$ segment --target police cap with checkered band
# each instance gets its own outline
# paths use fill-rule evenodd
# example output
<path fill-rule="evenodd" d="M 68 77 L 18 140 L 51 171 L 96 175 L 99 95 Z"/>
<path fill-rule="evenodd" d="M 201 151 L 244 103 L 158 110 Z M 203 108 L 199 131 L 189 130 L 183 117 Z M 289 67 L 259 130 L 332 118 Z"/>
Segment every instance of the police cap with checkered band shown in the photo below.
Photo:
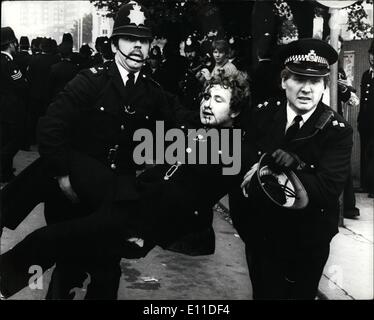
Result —
<path fill-rule="evenodd" d="M 150 26 L 150 18 L 149 11 L 143 6 L 134 1 L 130 1 L 130 2 L 120 7 L 119 11 L 117 13 L 114 21 L 113 30 L 111 37 L 120 36 L 130 36 L 148 39 L 152 39 L 152 32 Z"/>
<path fill-rule="evenodd" d="M 338 58 L 338 54 L 334 48 L 324 41 L 318 39 L 308 38 L 304 38 L 291 42 L 283 48 L 280 54 L 285 68 L 295 74 L 307 76 L 317 76 L 317 77 L 330 75 L 330 66 L 336 62 Z"/>

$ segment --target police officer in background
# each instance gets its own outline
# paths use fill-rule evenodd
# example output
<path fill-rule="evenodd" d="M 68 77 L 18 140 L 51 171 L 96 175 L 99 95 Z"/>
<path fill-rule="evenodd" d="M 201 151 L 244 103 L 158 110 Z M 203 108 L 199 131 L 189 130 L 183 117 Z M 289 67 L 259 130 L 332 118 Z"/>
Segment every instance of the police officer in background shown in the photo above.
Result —
<path fill-rule="evenodd" d="M 296 210 L 253 196 L 252 183 L 256 182 L 258 163 L 245 175 L 242 185 L 243 190 L 237 190 L 230 195 L 230 208 L 234 224 L 246 245 L 247 262 L 252 283 L 254 299 L 315 299 L 323 269 L 328 258 L 330 241 L 338 231 L 339 209 L 338 198 L 343 190 L 350 168 L 350 161 L 352 145 L 352 128 L 341 116 L 325 105 L 321 101 L 329 76 L 329 66 L 337 61 L 338 56 L 335 50 L 325 42 L 315 39 L 301 39 L 287 45 L 282 54 L 284 68 L 281 73 L 282 87 L 286 94 L 286 101 L 271 99 L 259 104 L 254 114 L 247 136 L 247 147 L 256 163 L 264 153 L 271 156 L 273 164 L 280 170 L 293 170 L 305 189 L 308 197 L 308 205 Z"/>
<path fill-rule="evenodd" d="M 26 74 L 27 69 L 31 60 L 31 56 L 29 52 L 30 47 L 30 43 L 28 37 L 26 36 L 22 36 L 20 37 L 19 46 L 20 51 L 16 54 L 15 58 L 16 62 L 20 68 L 22 73 Z"/>
<path fill-rule="evenodd" d="M 70 219 L 89 214 L 103 202 L 106 194 L 102 186 L 113 184 L 118 188 L 115 201 L 136 201 L 138 196 L 135 187 L 136 170 L 140 168 L 133 162 L 133 149 L 137 143 L 133 141 L 134 132 L 139 128 L 153 128 L 156 120 L 166 120 L 166 125 L 173 121 L 174 109 L 169 106 L 175 101 L 168 97 L 159 85 L 140 70 L 147 58 L 152 36 L 148 11 L 144 6 L 132 1 L 120 8 L 115 19 L 111 41 L 112 50 L 115 54 L 114 61 L 106 64 L 81 71 L 64 89 L 50 105 L 45 115 L 39 120 L 38 131 L 39 151 L 45 163 L 45 171 L 51 178 L 55 178 L 55 185 L 58 190 L 45 204 L 45 216 L 48 224 Z M 81 261 L 92 267 L 91 282 L 86 298 L 116 299 L 121 271 L 117 261 L 104 261 L 99 265 Z M 64 264 L 57 264 L 51 283 L 47 298 L 67 299 L 72 297 L 69 292 L 71 288 L 80 285 L 86 276 L 84 267 L 79 267 L 79 257 L 74 261 L 69 261 Z M 73 170 L 80 174 L 71 176 Z"/>
<path fill-rule="evenodd" d="M 1 164 L 0 179 L 1 183 L 9 182 L 14 176 L 13 171 L 13 158 L 19 150 L 21 146 L 23 138 L 25 122 L 26 110 L 24 98 L 27 97 L 28 84 L 26 79 L 19 67 L 13 60 L 18 48 L 18 42 L 13 30 L 9 27 L 3 27 L 1 30 L 1 83 L 0 96 L 1 102 L 0 106 L 1 118 L 1 155 L 0 160 Z"/>
<path fill-rule="evenodd" d="M 360 134 L 361 150 L 361 185 L 365 191 L 367 191 L 370 198 L 374 198 L 374 133 L 373 129 L 374 113 L 374 42 L 373 40 L 368 51 L 370 68 L 363 73 L 361 81 L 361 89 L 360 108 L 358 118 L 358 129 Z"/>

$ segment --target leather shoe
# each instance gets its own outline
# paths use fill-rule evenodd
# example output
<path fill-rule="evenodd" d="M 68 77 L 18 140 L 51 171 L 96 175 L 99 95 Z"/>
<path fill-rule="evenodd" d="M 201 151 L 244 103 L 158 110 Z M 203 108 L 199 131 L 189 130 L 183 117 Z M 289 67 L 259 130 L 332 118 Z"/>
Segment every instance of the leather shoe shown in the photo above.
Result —
<path fill-rule="evenodd" d="M 351 208 L 353 209 L 348 209 L 344 211 L 344 218 L 351 219 L 353 219 L 359 216 L 360 216 L 359 209 L 357 208 Z"/>

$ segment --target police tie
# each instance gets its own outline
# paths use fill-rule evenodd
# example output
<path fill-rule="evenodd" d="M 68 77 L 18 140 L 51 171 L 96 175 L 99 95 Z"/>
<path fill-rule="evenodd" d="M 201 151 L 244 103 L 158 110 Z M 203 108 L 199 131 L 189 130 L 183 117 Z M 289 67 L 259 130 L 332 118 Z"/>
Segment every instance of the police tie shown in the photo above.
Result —
<path fill-rule="evenodd" d="M 300 128 L 300 121 L 302 121 L 302 116 L 298 115 L 296 116 L 295 117 L 293 123 L 287 130 L 285 136 L 285 141 L 288 142 L 292 140 L 295 136 Z"/>
<path fill-rule="evenodd" d="M 135 84 L 135 77 L 134 73 L 131 73 L 131 71 L 128 75 L 128 79 L 126 83 L 126 88 L 130 90 L 132 90 Z"/>

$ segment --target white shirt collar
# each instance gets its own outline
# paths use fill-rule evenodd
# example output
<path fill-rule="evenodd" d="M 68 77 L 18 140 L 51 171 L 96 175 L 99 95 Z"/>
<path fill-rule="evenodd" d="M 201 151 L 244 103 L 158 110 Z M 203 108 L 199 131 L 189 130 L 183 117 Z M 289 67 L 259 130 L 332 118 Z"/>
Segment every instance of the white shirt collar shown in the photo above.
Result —
<path fill-rule="evenodd" d="M 288 101 L 287 103 L 287 108 L 286 106 L 287 116 L 287 122 L 286 126 L 285 131 L 293 124 L 294 118 L 298 115 L 290 106 Z M 306 113 L 302 115 L 301 114 L 302 120 L 301 122 L 300 120 L 300 129 L 310 117 L 316 109 L 316 105 L 315 107 Z"/>
<path fill-rule="evenodd" d="M 128 79 L 128 76 L 129 72 L 116 61 L 116 64 L 120 73 L 122 79 L 124 84 L 125 87 Z M 134 82 L 135 84 L 139 75 L 140 71 L 139 71 L 135 73 L 134 72 L 135 79 L 134 77 Z"/>
<path fill-rule="evenodd" d="M 0 52 L 10 57 L 11 60 L 13 60 L 13 57 L 9 52 L 3 51 Z"/>

